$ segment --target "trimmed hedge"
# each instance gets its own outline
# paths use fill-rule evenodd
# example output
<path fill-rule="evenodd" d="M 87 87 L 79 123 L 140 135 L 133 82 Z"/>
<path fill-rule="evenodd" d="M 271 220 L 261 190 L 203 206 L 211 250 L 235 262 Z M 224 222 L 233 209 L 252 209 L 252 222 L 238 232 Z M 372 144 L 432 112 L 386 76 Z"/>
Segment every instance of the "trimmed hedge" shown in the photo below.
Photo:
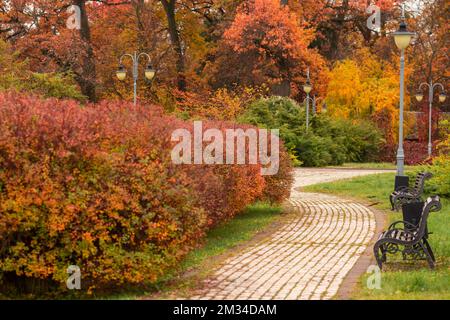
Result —
<path fill-rule="evenodd" d="M 125 284 L 155 283 L 168 269 L 174 268 L 179 260 L 199 242 L 208 228 L 235 215 L 258 198 L 281 201 L 289 195 L 291 179 L 289 162 L 284 161 L 278 177 L 265 178 L 260 175 L 259 165 L 223 166 L 191 165 L 178 166 L 172 163 L 170 155 L 173 144 L 170 140 L 172 131 L 179 128 L 191 129 L 192 125 L 165 114 L 156 106 L 134 107 L 128 103 L 108 102 L 81 107 L 74 101 L 45 100 L 10 92 L 0 94 L 0 277 L 3 282 L 22 280 L 37 281 L 54 284 L 61 289 L 65 288 L 67 266 L 76 265 L 81 268 L 83 289 L 91 291 L 95 289 L 117 288 Z"/>

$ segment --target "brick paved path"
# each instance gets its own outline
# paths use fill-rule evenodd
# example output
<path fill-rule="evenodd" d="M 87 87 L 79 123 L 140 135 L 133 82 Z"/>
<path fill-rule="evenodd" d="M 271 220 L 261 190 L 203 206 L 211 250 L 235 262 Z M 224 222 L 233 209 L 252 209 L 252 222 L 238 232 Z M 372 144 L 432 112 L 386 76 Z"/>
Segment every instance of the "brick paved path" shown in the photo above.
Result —
<path fill-rule="evenodd" d="M 382 172 L 369 170 L 315 169 L 298 169 L 295 174 L 296 178 L 291 196 L 290 203 L 294 209 L 284 225 L 273 234 L 252 245 L 228 260 L 216 270 L 213 276 L 205 281 L 205 289 L 200 290 L 192 299 L 273 299 L 277 300 L 314 299 L 330 299 L 336 294 L 341 283 L 373 237 L 376 225 L 373 213 L 366 207 L 355 202 L 341 199 L 337 197 L 319 194 L 302 193 L 294 189 L 299 186 Z"/>

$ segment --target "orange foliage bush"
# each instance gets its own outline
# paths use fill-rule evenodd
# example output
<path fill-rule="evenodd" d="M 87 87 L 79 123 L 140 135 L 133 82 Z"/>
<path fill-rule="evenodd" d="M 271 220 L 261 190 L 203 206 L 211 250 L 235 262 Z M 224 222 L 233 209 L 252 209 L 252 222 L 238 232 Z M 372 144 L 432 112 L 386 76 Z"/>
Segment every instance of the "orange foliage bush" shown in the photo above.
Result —
<path fill-rule="evenodd" d="M 279 166 L 279 170 L 278 174 L 270 176 L 265 176 L 265 180 L 266 186 L 263 191 L 262 195 L 260 196 L 260 200 L 265 201 L 272 203 L 280 203 L 286 199 L 289 198 L 292 184 L 293 182 L 292 167 L 292 163 L 291 158 L 289 154 L 282 145 L 280 153 Z"/>
<path fill-rule="evenodd" d="M 211 92 L 207 90 L 201 90 L 197 92 L 184 92 L 177 90 L 171 90 L 177 103 L 175 103 L 177 111 L 190 118 L 199 117 L 203 119 L 226 120 L 235 120 L 244 112 L 246 107 L 252 102 L 267 95 L 268 91 L 266 87 L 262 86 L 257 88 L 238 88 L 234 90 L 230 90 L 223 88 Z"/>
<path fill-rule="evenodd" d="M 273 186 L 260 175 L 259 166 L 177 166 L 171 161 L 170 154 L 173 144 L 170 140 L 173 129 L 191 127 L 188 123 L 164 114 L 160 108 L 154 106 L 136 107 L 115 102 L 108 102 L 82 107 L 73 101 L 45 100 L 10 92 L 0 94 L 0 279 L 11 278 L 40 279 L 65 286 L 67 266 L 76 265 L 81 268 L 83 289 L 116 287 L 128 283 L 150 283 L 156 281 L 179 261 L 201 238 L 208 226 L 232 217 L 255 200 L 267 194 L 275 200 L 282 200 L 290 186 L 285 190 L 273 193 L 265 191 L 264 187 Z M 286 176 L 291 168 L 283 167 Z"/>

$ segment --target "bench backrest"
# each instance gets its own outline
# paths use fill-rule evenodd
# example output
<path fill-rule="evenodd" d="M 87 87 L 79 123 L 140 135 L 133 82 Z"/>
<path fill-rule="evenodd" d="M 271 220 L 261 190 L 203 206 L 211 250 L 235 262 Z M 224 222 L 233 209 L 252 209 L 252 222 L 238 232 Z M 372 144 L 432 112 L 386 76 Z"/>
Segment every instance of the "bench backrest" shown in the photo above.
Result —
<path fill-rule="evenodd" d="M 432 174 L 428 172 L 422 172 L 417 175 L 416 178 L 413 188 L 416 194 L 422 194 L 424 190 L 425 181 L 431 178 L 432 176 Z"/>
<path fill-rule="evenodd" d="M 440 211 L 442 207 L 439 196 L 432 196 L 434 197 L 429 197 L 425 203 L 423 208 L 421 217 L 417 231 L 417 238 L 419 239 L 423 237 L 426 231 L 427 224 L 427 220 L 431 212 L 436 212 Z"/>

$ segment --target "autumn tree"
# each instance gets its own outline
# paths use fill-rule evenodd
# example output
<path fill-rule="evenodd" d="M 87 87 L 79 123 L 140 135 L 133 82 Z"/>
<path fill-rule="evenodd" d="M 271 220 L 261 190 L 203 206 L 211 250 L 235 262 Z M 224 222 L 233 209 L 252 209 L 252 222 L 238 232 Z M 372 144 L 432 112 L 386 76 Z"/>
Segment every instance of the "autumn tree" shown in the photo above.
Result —
<path fill-rule="evenodd" d="M 87 11 L 86 0 L 67 0 L 58 2 L 47 0 L 13 1 L 3 1 L 0 7 L 0 32 L 3 38 L 14 43 L 24 55 L 33 59 L 33 66 L 36 71 L 72 71 L 81 88 L 82 93 L 92 101 L 96 101 L 96 73 L 95 62 Z M 67 28 L 67 20 L 70 14 L 67 13 L 68 8 L 73 5 L 77 6 L 79 14 L 76 19 L 77 27 L 72 29 Z"/>
<path fill-rule="evenodd" d="M 346 58 L 352 53 L 354 46 L 360 42 L 367 46 L 371 47 L 381 38 L 386 37 L 386 22 L 394 16 L 393 13 L 396 6 L 400 1 L 394 0 L 341 0 L 337 1 L 323 0 L 290 0 L 289 5 L 294 11 L 299 13 L 308 23 L 310 28 L 312 28 L 316 31 L 312 46 L 318 48 L 323 55 L 328 59 L 333 61 Z M 367 24 L 370 14 L 366 12 L 367 8 L 372 4 L 377 5 L 381 10 L 381 28 L 378 30 L 372 30 L 368 28 Z"/>
<path fill-rule="evenodd" d="M 2 75 L 0 78 L 0 92 L 9 90 L 17 92 L 23 91 L 26 92 L 31 92 L 38 95 L 46 97 L 65 98 L 70 98 L 85 102 L 86 97 L 81 94 L 79 89 L 74 80 L 72 74 L 68 73 L 63 74 L 59 73 L 35 73 L 31 71 L 28 61 L 20 61 L 20 54 L 12 49 L 10 45 L 0 38 L 0 68 Z"/>
<path fill-rule="evenodd" d="M 186 90 L 186 84 L 184 72 L 185 72 L 185 59 L 184 48 L 183 48 L 179 33 L 178 26 L 176 19 L 176 0 L 160 0 L 164 8 L 167 20 L 168 28 L 169 33 L 173 48 L 177 56 L 176 67 L 178 75 L 177 83 L 179 90 Z"/>
<path fill-rule="evenodd" d="M 447 89 L 449 81 L 450 58 L 448 52 L 450 44 L 448 17 L 449 10 L 445 0 L 424 0 L 421 13 L 414 21 L 412 27 L 417 34 L 412 49 L 411 58 L 415 68 L 412 77 L 415 83 L 411 84 L 411 90 L 416 90 L 415 85 L 417 88 L 419 82 L 441 82 Z M 425 95 L 424 103 L 428 103 L 428 95 Z"/>
<path fill-rule="evenodd" d="M 312 75 L 318 88 L 323 88 L 325 64 L 321 56 L 314 50 L 308 48 L 313 35 L 312 31 L 305 29 L 303 25 L 299 24 L 299 18 L 287 7 L 281 5 L 279 0 L 255 0 L 241 5 L 232 24 L 225 32 L 217 50 L 214 61 L 210 66 L 212 87 L 231 87 L 235 85 L 246 86 L 259 86 L 263 84 L 268 84 L 275 94 L 297 96 L 301 94 L 301 85 L 305 80 L 306 71 L 309 66 L 313 71 Z"/>
<path fill-rule="evenodd" d="M 91 33 L 88 18 L 86 6 L 86 0 L 73 0 L 72 4 L 78 7 L 80 11 L 79 22 L 79 35 L 82 42 L 84 46 L 84 52 L 81 63 L 82 74 L 78 74 L 79 81 L 83 94 L 89 97 L 90 101 L 95 101 L 97 99 L 96 92 L 96 86 L 95 82 L 96 78 L 96 72 L 93 49 L 91 41 Z"/>
<path fill-rule="evenodd" d="M 397 65 L 393 65 L 388 61 L 380 60 L 366 48 L 357 51 L 352 59 L 347 59 L 337 63 L 331 71 L 326 98 L 326 101 L 329 113 L 335 116 L 344 118 L 365 119 L 375 122 L 378 126 L 383 131 L 385 139 L 390 143 L 395 143 L 398 125 L 398 111 L 399 97 Z M 409 66 L 406 71 L 406 77 L 409 78 L 412 70 Z M 410 95 L 406 94 L 406 106 L 411 100 Z M 410 125 L 407 120 L 407 132 Z"/>
<path fill-rule="evenodd" d="M 225 14 L 225 8 L 229 6 L 220 1 L 212 0 L 199 1 L 195 0 L 160 0 L 164 12 L 166 29 L 171 43 L 172 49 L 175 55 L 175 63 L 177 83 L 177 88 L 182 91 L 187 90 L 187 79 L 190 67 L 188 59 L 190 54 L 197 55 L 195 50 L 199 48 L 198 44 L 206 41 L 203 39 L 208 33 L 205 29 L 212 25 L 217 26 Z M 159 10 L 153 3 L 148 4 L 143 0 L 138 1 L 130 1 L 136 10 L 137 19 L 139 22 L 141 12 L 144 12 L 146 8 L 151 8 L 154 12 Z M 195 52 L 187 53 L 188 49 Z"/>

